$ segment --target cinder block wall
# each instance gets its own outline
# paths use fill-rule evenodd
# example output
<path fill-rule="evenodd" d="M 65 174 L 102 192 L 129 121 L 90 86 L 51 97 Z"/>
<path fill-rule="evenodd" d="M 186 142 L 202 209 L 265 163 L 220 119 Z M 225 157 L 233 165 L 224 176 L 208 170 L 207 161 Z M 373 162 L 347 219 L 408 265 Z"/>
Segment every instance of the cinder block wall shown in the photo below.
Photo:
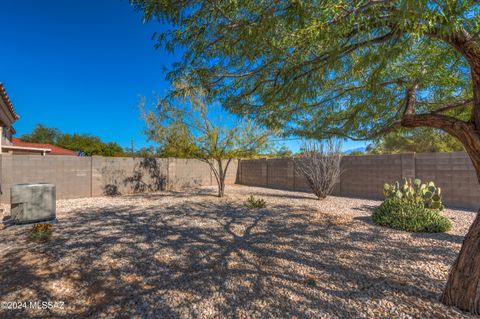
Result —
<path fill-rule="evenodd" d="M 358 156 L 346 156 L 342 158 L 341 165 L 340 191 L 337 195 L 346 196 L 372 198 L 376 199 L 383 198 L 383 185 L 387 182 L 393 182 L 397 180 L 402 180 L 403 177 L 411 177 L 411 170 L 415 170 L 414 166 L 408 167 L 408 165 L 414 165 L 414 154 L 404 154 L 398 155 L 380 155 Z"/>
<path fill-rule="evenodd" d="M 98 156 L 90 157 L 19 155 L 0 155 L 0 185 L 3 192 L 0 196 L 0 203 L 10 203 L 10 189 L 12 185 L 24 183 L 52 183 L 56 185 L 57 199 L 77 198 L 118 194 L 128 194 L 155 191 L 166 187 L 177 188 L 211 185 L 216 185 L 216 181 L 207 163 L 192 159 L 160 158 L 155 159 L 102 157 Z M 237 177 L 238 161 L 234 160 L 230 163 L 225 182 L 227 184 L 235 184 Z"/>
<path fill-rule="evenodd" d="M 430 153 L 416 154 L 415 160 L 416 172 L 416 176 L 423 180 L 433 180 L 437 185 L 441 187 L 443 200 L 447 205 L 477 209 L 480 207 L 480 188 L 474 168 L 468 156 L 465 152 L 455 152 L 451 153 Z"/>
<path fill-rule="evenodd" d="M 379 199 L 383 199 L 383 186 L 386 182 L 391 183 L 407 178 L 419 178 L 425 181 L 433 181 L 442 188 L 443 199 L 446 205 L 459 208 L 476 209 L 480 208 L 480 188 L 473 165 L 465 152 L 457 152 L 453 153 L 427 153 L 417 154 L 413 153 L 386 155 L 344 156 L 341 162 L 341 177 L 334 190 L 332 195 Z M 245 185 L 299 191 L 310 191 L 305 179 L 296 171 L 294 162 L 290 157 L 280 159 L 269 159 L 241 160 L 239 164 L 237 183 Z"/>
<path fill-rule="evenodd" d="M 120 194 L 127 194 L 161 190 L 167 186 L 168 172 L 168 159 L 163 158 L 153 159 L 118 157 L 105 157 L 95 156 L 91 158 L 92 164 L 92 192 L 91 196 L 101 196 L 107 194 L 114 195 L 115 193 Z"/>
<path fill-rule="evenodd" d="M 57 198 L 64 198 L 87 197 L 91 195 L 91 159 L 86 157 L 58 156 L 18 155 L 1 155 L 1 177 L 0 181 L 3 193 L 1 196 L 1 202 L 10 202 L 10 187 L 15 184 L 48 182 L 57 185 L 56 190 Z"/>

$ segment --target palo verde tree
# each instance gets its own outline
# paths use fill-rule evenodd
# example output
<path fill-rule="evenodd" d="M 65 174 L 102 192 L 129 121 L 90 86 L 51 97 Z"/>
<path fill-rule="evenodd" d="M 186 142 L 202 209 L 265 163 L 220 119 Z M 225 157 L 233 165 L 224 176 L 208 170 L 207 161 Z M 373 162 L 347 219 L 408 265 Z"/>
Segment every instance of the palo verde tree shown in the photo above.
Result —
<path fill-rule="evenodd" d="M 184 53 L 181 63 L 175 64 L 168 77 L 172 80 L 187 75 L 207 88 L 210 97 L 219 99 L 224 106 L 233 111 L 252 116 L 273 128 L 283 128 L 285 132 L 315 138 L 333 135 L 358 139 L 372 139 L 399 128 L 429 127 L 442 130 L 458 139 L 470 157 L 480 182 L 480 3 L 470 0 L 372 0 L 276 1 L 198 0 L 184 1 L 162 0 L 132 0 L 133 4 L 143 11 L 145 21 L 156 17 L 168 25 L 167 31 L 158 35 L 159 45 L 169 50 L 181 48 Z M 442 299 L 445 304 L 476 313 L 480 310 L 480 217 L 477 217 L 466 236 L 460 253 L 451 271 Z"/>
<path fill-rule="evenodd" d="M 149 139 L 158 143 L 163 150 L 170 149 L 169 155 L 176 155 L 188 158 L 196 158 L 208 164 L 214 175 L 218 186 L 218 196 L 223 198 L 225 187 L 225 178 L 231 161 L 236 158 L 247 158 L 255 155 L 267 147 L 269 133 L 260 127 L 252 121 L 241 119 L 225 111 L 218 103 L 208 104 L 205 99 L 204 90 L 198 87 L 193 87 L 183 81 L 175 83 L 176 95 L 157 99 L 154 110 L 145 110 L 145 103 L 141 104 L 142 113 L 146 123 L 146 132 Z M 172 139 L 175 135 L 179 139 Z"/>

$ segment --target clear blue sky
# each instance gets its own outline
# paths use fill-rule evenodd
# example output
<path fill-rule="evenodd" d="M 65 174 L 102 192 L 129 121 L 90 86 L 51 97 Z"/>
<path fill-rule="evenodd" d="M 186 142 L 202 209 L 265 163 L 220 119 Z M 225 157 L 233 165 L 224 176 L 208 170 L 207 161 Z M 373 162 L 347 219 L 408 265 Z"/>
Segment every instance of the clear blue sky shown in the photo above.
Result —
<path fill-rule="evenodd" d="M 138 105 L 140 96 L 151 97 L 154 93 L 163 94 L 169 87 L 163 68 L 170 65 L 177 58 L 160 49 L 154 50 L 153 32 L 162 30 L 162 26 L 155 22 L 143 24 L 140 13 L 134 11 L 127 1 L 115 0 L 23 0 L 19 1 L 0 1 L 0 29 L 2 33 L 0 48 L 0 81 L 3 82 L 17 112 L 21 117 L 15 125 L 17 136 L 30 132 L 37 123 L 58 128 L 63 132 L 74 133 L 86 133 L 99 136 L 105 141 L 117 142 L 124 147 L 130 146 L 130 142 L 133 137 L 137 148 L 147 145 L 143 131 L 143 123 L 139 116 Z M 344 143 L 344 150 L 364 146 L 364 143 L 350 142 Z M 284 143 L 294 150 L 299 149 L 297 140 Z"/>

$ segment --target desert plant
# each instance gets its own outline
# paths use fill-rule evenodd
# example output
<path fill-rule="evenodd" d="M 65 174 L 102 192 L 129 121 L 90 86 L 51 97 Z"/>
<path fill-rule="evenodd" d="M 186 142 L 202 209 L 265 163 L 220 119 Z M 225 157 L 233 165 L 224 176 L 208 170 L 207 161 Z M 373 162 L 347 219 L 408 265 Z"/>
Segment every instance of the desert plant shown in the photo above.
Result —
<path fill-rule="evenodd" d="M 413 179 L 413 183 L 411 179 L 405 179 L 402 187 L 398 181 L 393 184 L 386 183 L 384 186 L 384 194 L 387 199 L 392 198 L 397 198 L 401 200 L 409 202 L 422 203 L 425 208 L 441 210 L 443 209 L 440 187 L 436 187 L 434 183 L 431 181 L 427 183 L 423 183 L 420 179 Z"/>
<path fill-rule="evenodd" d="M 452 225 L 449 219 L 441 215 L 439 211 L 435 209 L 431 209 L 424 207 L 423 202 L 407 201 L 397 197 L 389 197 L 382 204 L 375 209 L 372 215 L 373 220 L 379 225 L 401 230 L 412 232 L 426 232 L 430 233 L 443 232 L 450 230 Z"/>
<path fill-rule="evenodd" d="M 265 208 L 266 206 L 266 201 L 263 199 L 260 198 L 256 199 L 253 195 L 249 197 L 248 197 L 245 203 L 246 208 L 255 209 Z"/>
<path fill-rule="evenodd" d="M 44 240 L 49 238 L 53 231 L 53 226 L 50 224 L 36 224 L 31 228 L 30 232 L 30 236 L 29 234 L 30 239 L 40 239 Z"/>
<path fill-rule="evenodd" d="M 332 139 L 328 139 L 323 141 L 305 141 L 302 146 L 302 152 L 299 157 L 294 157 L 295 168 L 298 173 L 304 176 L 309 186 L 318 199 L 323 199 L 331 193 L 340 176 L 341 146 L 340 142 Z"/>
<path fill-rule="evenodd" d="M 201 86 L 194 85 L 185 79 L 174 83 L 175 88 L 183 93 L 157 99 L 152 110 L 147 108 L 143 99 L 140 106 L 146 125 L 146 134 L 150 140 L 158 143 L 163 152 L 171 156 L 194 158 L 208 164 L 217 183 L 219 197 L 224 197 L 225 182 L 229 166 L 234 159 L 252 157 L 267 148 L 270 132 L 262 127 L 252 120 L 234 116 L 227 112 L 219 103 L 209 103 L 208 94 Z"/>

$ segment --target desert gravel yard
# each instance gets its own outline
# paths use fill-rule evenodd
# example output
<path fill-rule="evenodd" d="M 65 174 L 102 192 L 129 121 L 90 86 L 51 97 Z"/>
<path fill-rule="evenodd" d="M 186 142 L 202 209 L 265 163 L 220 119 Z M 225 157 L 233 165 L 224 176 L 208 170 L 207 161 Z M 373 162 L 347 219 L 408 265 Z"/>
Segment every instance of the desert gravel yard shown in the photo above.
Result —
<path fill-rule="evenodd" d="M 50 240 L 44 242 L 28 240 L 29 227 L 10 227 L 0 230 L 0 301 L 15 302 L 46 301 L 63 303 L 49 309 L 0 310 L 0 317 L 11 318 L 44 317 L 83 318 L 87 317 L 194 318 L 469 318 L 466 314 L 438 303 L 450 267 L 460 247 L 463 237 L 474 217 L 474 212 L 447 210 L 443 214 L 452 219 L 453 230 L 445 234 L 415 234 L 383 228 L 372 224 L 371 211 L 380 202 L 368 200 L 334 197 L 319 202 L 310 194 L 241 186 L 228 186 L 224 200 L 214 197 L 215 189 L 207 187 L 192 191 L 158 193 L 154 194 L 62 200 L 57 203 L 58 223 Z M 251 194 L 266 199 L 267 208 L 255 210 L 246 209 L 242 202 Z M 8 215 L 8 209 L 4 205 L 4 216 Z"/>

